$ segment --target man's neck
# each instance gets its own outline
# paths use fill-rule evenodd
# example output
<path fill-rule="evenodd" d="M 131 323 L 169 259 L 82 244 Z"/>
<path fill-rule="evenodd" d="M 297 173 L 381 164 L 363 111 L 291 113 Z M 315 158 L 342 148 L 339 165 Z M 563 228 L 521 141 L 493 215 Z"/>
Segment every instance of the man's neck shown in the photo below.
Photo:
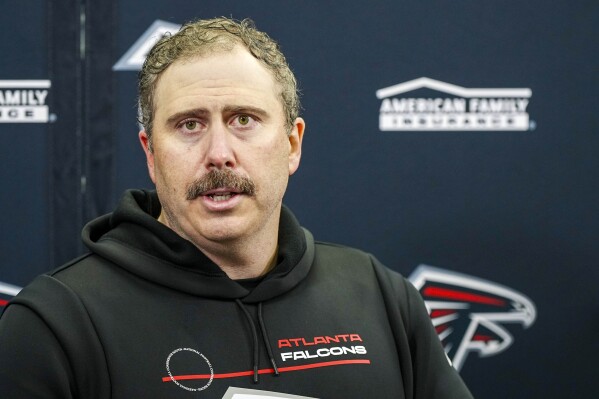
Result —
<path fill-rule="evenodd" d="M 213 241 L 200 238 L 187 237 L 172 227 L 164 213 L 159 214 L 158 220 L 172 229 L 183 238 L 191 242 L 207 257 L 218 266 L 233 280 L 253 278 L 264 275 L 275 267 L 278 256 L 278 239 L 279 217 L 273 218 L 270 224 L 248 237 L 218 241 Z"/>
<path fill-rule="evenodd" d="M 243 255 L 239 256 L 234 256 L 230 253 L 225 257 L 217 257 L 202 251 L 209 258 L 215 263 L 233 280 L 253 278 L 265 275 L 273 269 L 276 265 L 278 254 L 278 246 L 275 244 L 274 248 L 265 250 L 264 246 L 252 246 L 258 250 L 253 253 L 252 249 L 242 250 Z"/>

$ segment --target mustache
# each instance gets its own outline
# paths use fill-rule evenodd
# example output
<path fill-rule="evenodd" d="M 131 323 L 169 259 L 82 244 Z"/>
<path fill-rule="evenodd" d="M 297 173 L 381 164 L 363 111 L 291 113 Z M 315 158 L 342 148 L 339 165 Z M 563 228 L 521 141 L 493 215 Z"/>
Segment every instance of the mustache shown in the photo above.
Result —
<path fill-rule="evenodd" d="M 186 199 L 190 201 L 199 197 L 207 191 L 222 188 L 229 188 L 244 194 L 252 196 L 255 194 L 256 190 L 255 184 L 249 177 L 241 176 L 237 174 L 229 169 L 217 170 L 219 169 L 214 169 L 203 176 L 197 179 L 188 185 L 186 193 Z"/>

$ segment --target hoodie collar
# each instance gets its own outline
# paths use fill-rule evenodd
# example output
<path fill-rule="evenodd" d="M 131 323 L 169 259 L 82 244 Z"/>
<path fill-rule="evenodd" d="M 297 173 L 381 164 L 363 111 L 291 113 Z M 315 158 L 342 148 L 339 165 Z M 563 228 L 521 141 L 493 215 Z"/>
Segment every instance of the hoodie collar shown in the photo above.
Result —
<path fill-rule="evenodd" d="M 254 303 L 270 299 L 291 290 L 308 275 L 314 256 L 314 242 L 311 234 L 301 227 L 294 216 L 288 208 L 282 206 L 279 230 L 277 264 L 256 287 L 251 290 L 232 280 L 194 245 L 181 237 L 168 227 L 157 221 L 161 208 L 156 191 L 136 190 L 127 190 L 114 212 L 100 217 L 92 221 L 85 226 L 82 233 L 84 242 L 93 253 L 108 259 L 120 267 L 145 279 L 164 286 L 195 295 L 212 298 L 227 299 L 238 299 L 246 303 Z"/>

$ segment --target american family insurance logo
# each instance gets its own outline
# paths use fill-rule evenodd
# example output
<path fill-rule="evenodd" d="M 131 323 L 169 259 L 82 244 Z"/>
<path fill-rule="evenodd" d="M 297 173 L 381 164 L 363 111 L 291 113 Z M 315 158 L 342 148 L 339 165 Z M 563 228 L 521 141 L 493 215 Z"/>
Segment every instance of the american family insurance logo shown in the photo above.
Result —
<path fill-rule="evenodd" d="M 534 124 L 530 120 L 527 110 L 532 92 L 530 88 L 467 88 L 424 77 L 377 90 L 376 97 L 382 101 L 380 106 L 379 127 L 381 131 L 524 131 L 534 128 Z"/>
<path fill-rule="evenodd" d="M 51 85 L 50 80 L 0 80 L 0 123 L 46 123 L 53 120 L 55 116 L 50 114 L 46 103 Z"/>

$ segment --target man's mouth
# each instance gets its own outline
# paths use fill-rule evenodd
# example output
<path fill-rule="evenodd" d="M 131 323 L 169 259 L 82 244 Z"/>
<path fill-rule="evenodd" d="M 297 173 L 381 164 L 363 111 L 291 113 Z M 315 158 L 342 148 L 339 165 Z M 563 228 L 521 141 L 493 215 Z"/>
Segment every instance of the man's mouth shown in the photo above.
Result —
<path fill-rule="evenodd" d="M 231 198 L 233 196 L 238 194 L 236 193 L 220 193 L 216 194 L 206 195 L 209 197 L 214 201 L 216 202 L 225 201 Z"/>
<path fill-rule="evenodd" d="M 222 187 L 217 189 L 209 190 L 201 194 L 204 197 L 214 202 L 223 202 L 228 200 L 236 196 L 240 195 L 244 193 L 230 187 Z"/>

